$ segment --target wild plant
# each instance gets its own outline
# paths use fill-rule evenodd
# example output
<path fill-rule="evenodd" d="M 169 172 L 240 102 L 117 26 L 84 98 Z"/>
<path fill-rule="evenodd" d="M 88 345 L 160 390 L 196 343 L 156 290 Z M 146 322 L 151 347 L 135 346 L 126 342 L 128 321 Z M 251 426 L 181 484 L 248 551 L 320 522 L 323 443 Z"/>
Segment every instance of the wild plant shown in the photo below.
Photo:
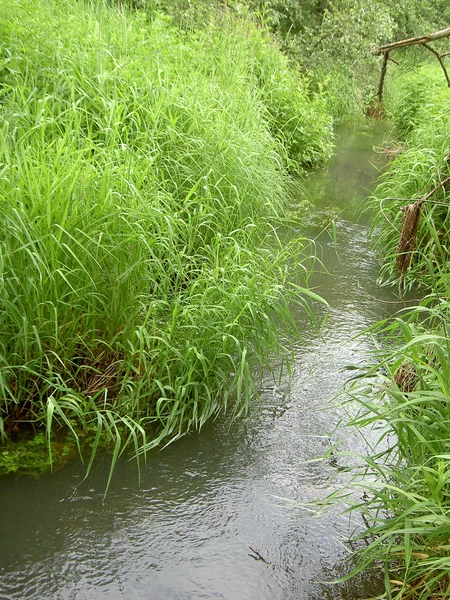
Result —
<path fill-rule="evenodd" d="M 174 27 L 169 18 L 156 13 L 149 22 L 144 11 L 129 12 L 106 4 L 44 0 L 0 2 L 1 75 L 0 122 L 0 210 L 3 226 L 0 236 L 0 384 L 1 394 L 0 433 L 3 440 L 45 429 L 49 444 L 64 432 L 72 435 L 83 456 L 89 442 L 88 472 L 100 444 L 112 446 L 112 469 L 119 455 L 130 446 L 137 456 L 164 440 L 173 440 L 220 411 L 244 412 L 255 390 L 254 373 L 272 354 L 283 350 L 285 337 L 296 330 L 290 307 L 292 302 L 306 303 L 309 265 L 305 244 L 297 235 L 288 244 L 281 243 L 276 229 L 284 222 L 283 208 L 287 194 L 286 149 L 272 136 L 268 113 L 270 82 L 267 73 L 264 96 L 256 79 L 252 43 L 263 46 L 269 42 L 249 39 L 260 34 L 234 20 L 194 34 Z M 331 142 L 327 126 L 318 142 L 325 157 Z M 310 116 L 316 114 L 307 93 L 299 94 Z M 266 54 L 279 52 L 271 45 Z"/>

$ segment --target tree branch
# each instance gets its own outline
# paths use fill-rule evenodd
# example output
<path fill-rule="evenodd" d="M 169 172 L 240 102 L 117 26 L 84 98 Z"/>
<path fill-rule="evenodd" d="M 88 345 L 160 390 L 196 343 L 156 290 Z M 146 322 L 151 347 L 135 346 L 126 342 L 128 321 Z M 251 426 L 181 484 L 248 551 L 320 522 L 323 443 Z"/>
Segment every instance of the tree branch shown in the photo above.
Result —
<path fill-rule="evenodd" d="M 420 36 L 386 44 L 372 50 L 372 54 L 377 55 L 381 55 L 394 49 L 407 46 L 414 45 L 423 44 L 450 36 L 450 28 L 449 28 L 423 36 Z"/>
<path fill-rule="evenodd" d="M 450 55 L 450 52 L 448 52 L 441 54 L 428 44 L 429 42 L 445 38 L 450 37 L 450 27 L 424 36 L 415 37 L 386 44 L 372 50 L 372 54 L 378 56 L 383 54 L 383 59 L 377 93 L 378 100 L 381 104 L 382 99 L 384 82 L 386 74 L 388 60 L 392 60 L 389 55 L 392 50 L 413 45 L 421 45 L 434 54 L 440 64 L 447 82 L 447 86 L 450 87 L 450 79 L 446 68 L 442 59 L 446 56 Z"/>
<path fill-rule="evenodd" d="M 422 205 L 430 199 L 438 190 L 447 185 L 450 181 L 450 175 L 438 183 L 430 192 L 423 197 L 410 204 L 406 205 L 401 208 L 403 214 L 402 229 L 398 246 L 396 252 L 396 271 L 399 276 L 404 276 L 411 261 L 412 255 L 416 245 L 416 241 L 419 224 Z M 445 159 L 447 161 L 448 155 Z"/>
<path fill-rule="evenodd" d="M 427 43 L 422 44 L 422 45 L 435 55 L 439 62 L 441 66 L 445 76 L 447 83 L 448 87 L 450 87 L 450 80 L 445 66 L 442 60 L 442 56 L 434 49 Z"/>

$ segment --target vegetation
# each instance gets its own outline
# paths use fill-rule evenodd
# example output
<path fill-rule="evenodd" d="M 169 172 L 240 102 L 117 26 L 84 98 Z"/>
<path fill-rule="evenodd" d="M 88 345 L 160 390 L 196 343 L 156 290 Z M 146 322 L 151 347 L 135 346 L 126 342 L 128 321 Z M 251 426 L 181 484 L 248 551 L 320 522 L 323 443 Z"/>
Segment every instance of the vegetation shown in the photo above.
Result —
<path fill-rule="evenodd" d="M 386 0 L 280 0 L 163 0 L 139 0 L 151 11 L 158 7 L 174 17 L 177 23 L 187 28 L 196 27 L 198 23 L 202 24 L 216 14 L 226 11 L 241 17 L 251 14 L 264 27 L 268 27 L 275 35 L 278 42 L 290 60 L 311 76 L 313 87 L 323 95 L 334 118 L 339 120 L 360 118 L 368 112 L 376 110 L 376 89 L 379 72 L 379 60 L 371 55 L 371 50 L 384 42 L 430 32 L 448 25 L 450 21 L 450 6 L 446 0 L 402 0 L 393 3 Z"/>
<path fill-rule="evenodd" d="M 377 210 L 376 225 L 382 230 L 378 241 L 384 262 L 383 272 L 387 280 L 395 279 L 395 256 L 400 232 L 402 228 L 403 208 L 416 200 L 424 197 L 450 174 L 448 161 L 450 149 L 448 138 L 450 123 L 448 116 L 450 98 L 440 69 L 428 64 L 411 73 L 405 73 L 396 78 L 388 99 L 387 109 L 397 125 L 399 134 L 404 141 L 399 147 L 400 152 L 383 178 L 372 203 L 375 210 L 382 206 L 383 210 Z M 448 235 L 448 204 L 446 200 L 446 185 L 438 189 L 422 206 L 417 237 L 416 249 L 412 256 L 410 267 L 404 278 L 403 284 L 407 288 L 418 284 L 429 287 L 445 289 L 444 275 L 446 270 Z"/>
<path fill-rule="evenodd" d="M 372 441 L 368 456 L 359 457 L 350 488 L 338 495 L 348 506 L 348 510 L 363 513 L 368 528 L 356 531 L 353 537 L 359 560 L 356 572 L 384 564 L 386 592 L 382 598 L 409 599 L 441 599 L 450 597 L 450 567 L 448 559 L 450 532 L 450 472 L 449 468 L 450 420 L 449 406 L 450 388 L 450 276 L 447 268 L 449 239 L 447 178 L 449 174 L 449 96 L 440 70 L 427 66 L 410 73 L 406 72 L 392 82 L 387 109 L 397 124 L 399 134 L 403 139 L 373 198 L 377 242 L 384 258 L 383 274 L 386 281 L 407 289 L 423 290 L 424 299 L 418 306 L 404 310 L 394 318 L 377 323 L 372 330 L 379 347 L 374 356 L 374 362 L 348 387 L 348 397 L 353 413 L 350 425 Z M 407 273 L 396 273 L 396 254 L 402 228 L 403 208 L 426 197 L 420 209 L 416 244 Z M 365 491 L 359 500 L 355 495 L 355 490 Z M 354 414 L 355 403 L 360 409 Z"/>
<path fill-rule="evenodd" d="M 150 0 L 120 5 L 59 0 L 0 0 L 0 247 L 0 435 L 4 447 L 0 457 L 0 472 L 40 470 L 63 460 L 71 451 L 64 438 L 71 435 L 81 454 L 89 453 L 88 473 L 99 447 L 111 446 L 112 470 L 119 455 L 130 446 L 138 456 L 164 441 L 168 443 L 223 409 L 243 413 L 255 389 L 254 376 L 296 329 L 290 305 L 318 298 L 308 289 L 310 244 L 296 235 L 287 242 L 279 236 L 294 173 L 326 159 L 331 153 L 333 120 L 367 113 L 374 101 L 379 62 L 368 54 L 373 45 L 438 27 L 450 17 L 448 2 L 361 0 L 267 0 L 229 1 Z M 349 399 L 361 407 L 350 423 L 364 432 L 368 426 L 382 426 L 369 456 L 361 457 L 352 486 L 366 488 L 362 501 L 341 493 L 351 510 L 362 511 L 370 526 L 355 533 L 355 543 L 365 540 L 357 572 L 384 560 L 387 598 L 449 598 L 450 472 L 448 468 L 450 357 L 449 335 L 448 210 L 446 179 L 449 175 L 449 102 L 440 71 L 427 67 L 400 71 L 391 83 L 386 112 L 396 122 L 402 142 L 372 201 L 384 278 L 404 291 L 420 285 L 426 295 L 421 305 L 372 328 L 381 345 L 370 368 L 348 388 Z M 397 247 L 402 226 L 402 207 L 424 198 L 412 260 L 407 273 L 396 272 Z M 285 51 L 284 56 L 264 27 L 270 27 Z"/>
<path fill-rule="evenodd" d="M 245 410 L 254 388 L 254 370 L 283 345 L 283 336 L 295 330 L 289 307 L 292 301 L 303 303 L 308 296 L 304 243 L 298 236 L 282 246 L 277 234 L 289 185 L 287 169 L 325 159 L 331 153 L 331 122 L 322 101 L 309 91 L 306 78 L 297 78 L 272 42 L 249 22 L 226 19 L 201 32 L 181 31 L 165 15 L 124 10 L 102 4 L 48 0 L 2 1 L 0 15 L 1 96 L 0 101 L 0 210 L 3 226 L 0 235 L 0 357 L 0 434 L 3 441 L 45 430 L 51 458 L 52 439 L 61 429 L 73 437 L 82 453 L 82 441 L 88 439 L 92 460 L 99 445 L 111 444 L 114 465 L 118 455 L 131 444 L 137 454 L 203 424 L 207 418 L 230 405 L 237 414 Z"/>
<path fill-rule="evenodd" d="M 25 441 L 21 440 L 14 442 L 10 441 L 0 454 L 0 475 L 18 474 L 37 477 L 52 469 L 54 470 L 62 467 L 68 460 L 74 456 L 74 444 L 55 441 L 51 441 L 51 454 L 48 450 L 48 440 L 44 432 L 40 432 L 31 439 Z"/>
<path fill-rule="evenodd" d="M 383 340 L 383 348 L 376 353 L 376 362 L 348 389 L 348 399 L 354 412 L 355 403 L 361 408 L 348 424 L 362 433 L 367 441 L 372 439 L 367 456 L 353 457 L 352 480 L 348 488 L 339 495 L 339 502 L 347 503 L 347 510 L 363 515 L 367 527 L 358 529 L 351 540 L 357 557 L 358 566 L 351 575 L 369 569 L 383 568 L 386 592 L 382 597 L 408 600 L 421 598 L 448 598 L 450 593 L 448 555 L 450 531 L 449 417 L 449 381 L 450 353 L 448 323 L 449 317 L 449 302 L 436 306 L 422 306 L 400 315 L 392 321 L 379 322 L 373 332 Z"/>

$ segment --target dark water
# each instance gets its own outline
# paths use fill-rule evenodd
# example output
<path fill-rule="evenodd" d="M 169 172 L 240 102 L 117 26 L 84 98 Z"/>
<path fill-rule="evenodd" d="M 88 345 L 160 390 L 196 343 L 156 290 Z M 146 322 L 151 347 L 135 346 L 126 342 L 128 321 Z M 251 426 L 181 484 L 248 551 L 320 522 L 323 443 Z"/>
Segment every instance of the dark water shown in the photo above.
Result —
<path fill-rule="evenodd" d="M 301 501 L 322 497 L 334 488 L 338 470 L 327 461 L 314 461 L 331 443 L 328 435 L 342 417 L 338 410 L 323 411 L 349 375 L 342 367 L 363 361 L 368 346 L 355 341 L 352 336 L 393 309 L 388 292 L 376 288 L 378 266 L 369 244 L 366 224 L 356 224 L 354 215 L 376 176 L 374 145 L 381 143 L 385 132 L 379 128 L 368 133 L 347 129 L 340 135 L 335 156 L 326 169 L 311 176 L 307 186 L 318 207 L 337 206 L 341 211 L 336 222 L 337 249 L 327 232 L 318 236 L 318 252 L 330 273 L 315 277 L 320 292 L 331 305 L 327 326 L 321 333 L 304 323 L 305 334 L 295 347 L 296 360 L 291 378 L 275 385 L 270 378 L 263 384 L 262 397 L 248 416 L 231 425 L 224 417 L 161 451 L 153 453 L 138 485 L 134 463 L 119 463 L 109 494 L 102 504 L 108 468 L 106 460 L 81 484 L 83 473 L 78 465 L 69 465 L 64 471 L 35 480 L 7 478 L 0 481 L 0 599 L 86 600 L 103 599 L 188 600 L 192 599 L 255 600 L 349 599 L 366 598 L 381 588 L 376 576 L 333 587 L 322 582 L 344 573 L 343 560 L 348 553 L 342 541 L 351 526 L 346 520 L 333 514 L 320 518 L 288 505 L 278 498 Z M 255 548 L 271 565 L 251 558 L 249 546 Z M 354 447 L 362 442 L 348 439 L 343 447 Z"/>

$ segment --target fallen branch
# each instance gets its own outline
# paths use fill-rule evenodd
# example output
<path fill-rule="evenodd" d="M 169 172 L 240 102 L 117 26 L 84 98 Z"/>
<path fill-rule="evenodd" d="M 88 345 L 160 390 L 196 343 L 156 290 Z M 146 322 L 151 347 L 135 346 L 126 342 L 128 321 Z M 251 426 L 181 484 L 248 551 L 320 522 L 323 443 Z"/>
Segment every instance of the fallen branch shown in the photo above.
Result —
<path fill-rule="evenodd" d="M 428 44 L 431 42 L 445 38 L 450 37 L 450 27 L 443 30 L 426 35 L 398 41 L 386 44 L 372 50 L 372 54 L 376 56 L 383 55 L 383 59 L 380 76 L 377 94 L 378 100 L 381 104 L 382 99 L 384 82 L 386 74 L 387 64 L 389 60 L 395 62 L 389 55 L 393 50 L 414 45 L 421 45 L 431 52 L 437 59 L 440 64 L 445 76 L 448 87 L 450 87 L 450 79 L 444 63 L 442 59 L 446 56 L 450 55 L 450 51 L 441 54 Z"/>
<path fill-rule="evenodd" d="M 372 54 L 377 55 L 381 55 L 391 51 L 398 48 L 414 45 L 421 45 L 440 39 L 445 38 L 450 36 L 450 28 L 442 30 L 426 35 L 420 36 L 386 44 L 372 50 Z"/>
<path fill-rule="evenodd" d="M 268 565 L 272 565 L 272 563 L 271 562 L 266 560 L 258 551 L 253 548 L 249 546 L 249 549 L 255 554 L 249 554 L 249 556 L 250 556 L 256 560 L 260 560 L 266 564 Z"/>
<path fill-rule="evenodd" d="M 442 55 L 440 54 L 427 43 L 424 43 L 423 46 L 424 47 L 434 54 L 439 62 L 443 71 L 447 82 L 447 86 L 450 87 L 450 81 L 446 68 L 442 59 Z"/>
<path fill-rule="evenodd" d="M 387 69 L 387 65 L 389 58 L 389 52 L 386 52 L 383 57 L 383 61 L 381 69 L 380 78 L 377 92 L 377 96 L 379 101 L 380 104 L 382 100 L 383 88 Z"/>
<path fill-rule="evenodd" d="M 396 270 L 397 274 L 403 276 L 406 272 L 411 260 L 412 254 L 415 248 L 421 208 L 423 202 L 422 199 L 410 204 L 402 207 L 403 214 L 402 227 L 399 243 L 396 252 L 397 256 L 396 261 Z"/>

